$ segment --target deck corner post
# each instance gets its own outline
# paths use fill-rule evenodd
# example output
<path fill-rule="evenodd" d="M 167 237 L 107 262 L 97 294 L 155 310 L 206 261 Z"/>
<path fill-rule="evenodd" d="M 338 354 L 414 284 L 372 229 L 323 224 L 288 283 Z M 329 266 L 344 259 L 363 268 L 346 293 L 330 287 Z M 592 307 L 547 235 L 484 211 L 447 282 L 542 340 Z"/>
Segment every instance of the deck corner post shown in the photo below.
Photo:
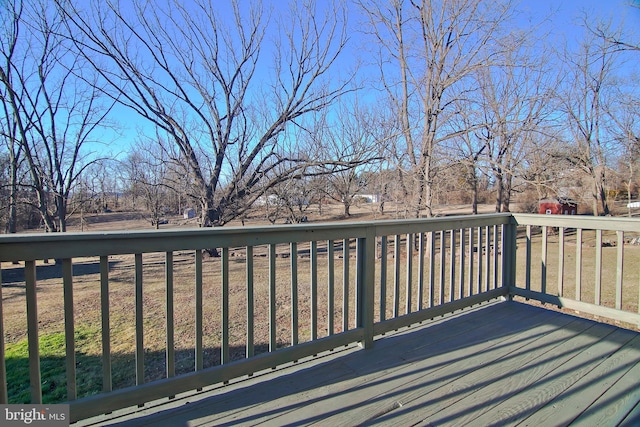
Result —
<path fill-rule="evenodd" d="M 516 261 L 517 239 L 517 225 L 516 220 L 512 215 L 506 225 L 505 223 L 505 229 L 502 235 L 503 240 L 502 243 L 502 287 L 509 289 L 507 296 L 509 300 L 513 300 L 513 293 L 510 289 L 516 285 Z"/>
<path fill-rule="evenodd" d="M 361 345 L 364 349 L 369 349 L 373 347 L 374 302 L 375 259 L 376 242 L 375 227 L 367 227 L 366 237 L 357 238 L 357 275 L 356 279 L 357 295 L 357 313 L 356 318 L 358 327 L 363 329 L 363 339 Z"/>

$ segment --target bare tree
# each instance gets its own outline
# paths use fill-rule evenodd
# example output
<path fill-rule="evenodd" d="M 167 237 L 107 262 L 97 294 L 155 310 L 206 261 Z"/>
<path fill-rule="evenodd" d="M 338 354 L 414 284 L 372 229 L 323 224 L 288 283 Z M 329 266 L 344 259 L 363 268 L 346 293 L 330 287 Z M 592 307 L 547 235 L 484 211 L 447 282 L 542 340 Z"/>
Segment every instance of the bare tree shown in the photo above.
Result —
<path fill-rule="evenodd" d="M 630 206 L 634 191 L 638 191 L 640 184 L 638 180 L 640 176 L 640 115 L 638 108 L 640 105 L 640 100 L 624 93 L 619 93 L 618 98 L 620 102 L 617 109 L 612 111 L 608 111 L 613 134 L 619 148 L 618 162 L 620 166 L 617 172 L 624 184 L 628 206 L 628 215 L 631 216 L 631 208 Z"/>
<path fill-rule="evenodd" d="M 564 159 L 587 174 L 592 179 L 592 202 L 594 215 L 610 213 L 606 190 L 607 170 L 607 160 L 613 141 L 604 124 L 608 110 L 612 109 L 614 76 L 617 58 L 617 46 L 606 38 L 591 34 L 591 37 L 583 42 L 578 53 L 566 53 L 567 75 L 561 98 L 563 112 L 566 116 L 570 136 L 574 143 L 571 151 L 565 154 Z"/>
<path fill-rule="evenodd" d="M 467 0 L 441 1 L 361 0 L 357 2 L 364 11 L 368 21 L 365 31 L 376 41 L 374 55 L 377 60 L 383 85 L 388 94 L 390 104 L 398 116 L 404 145 L 399 153 L 399 169 L 411 171 L 401 176 L 413 179 L 404 185 L 413 200 L 412 207 L 415 216 L 419 216 L 424 208 L 428 217 L 432 216 L 433 182 L 436 163 L 436 147 L 442 142 L 457 135 L 458 131 L 447 126 L 447 122 L 456 114 L 454 101 L 465 96 L 465 82 L 471 74 L 491 63 L 493 50 L 498 44 L 493 44 L 503 23 L 508 19 L 512 9 L 510 2 Z"/>
<path fill-rule="evenodd" d="M 0 88 L 3 113 L 0 117 L 0 137 L 6 150 L 6 160 L 4 157 L 2 171 L 7 174 L 2 179 L 3 184 L 2 187 L 4 199 L 2 204 L 7 207 L 6 220 L 6 232 L 14 234 L 17 230 L 17 222 L 19 183 L 26 183 L 19 178 L 22 162 L 22 146 L 19 142 L 19 138 L 17 134 L 16 123 L 11 112 L 11 105 L 9 105 L 6 87 L 4 86 Z"/>
<path fill-rule="evenodd" d="M 169 182 L 170 164 L 157 144 L 149 143 L 144 144 L 139 142 L 136 149 L 132 150 L 122 164 L 123 169 L 127 175 L 130 191 L 137 194 L 144 201 L 146 215 L 152 226 L 158 229 L 167 209 L 166 202 L 171 191 Z"/>
<path fill-rule="evenodd" d="M 529 39 L 529 35 L 523 33 L 505 38 L 500 66 L 480 69 L 476 73 L 480 96 L 480 106 L 484 119 L 478 133 L 486 149 L 484 153 L 491 169 L 496 190 L 495 207 L 496 212 L 509 212 L 515 178 L 524 161 L 530 154 L 531 149 L 541 148 L 528 142 L 540 138 L 543 128 L 542 124 L 550 114 L 550 103 L 556 79 L 547 65 L 547 55 L 544 51 L 534 55 L 525 43 Z"/>
<path fill-rule="evenodd" d="M 295 4 L 290 11 L 280 11 L 272 24 L 269 20 L 270 14 L 261 7 L 233 2 L 231 13 L 224 15 L 224 7 L 211 0 L 201 0 L 186 3 L 176 0 L 161 4 L 139 0 L 123 8 L 119 3 L 91 1 L 85 10 L 81 3 L 57 2 L 67 15 L 71 33 L 83 36 L 74 41 L 108 85 L 110 96 L 137 113 L 162 134 L 164 139 L 176 147 L 176 154 L 186 169 L 193 184 L 193 196 L 200 205 L 202 226 L 222 225 L 244 214 L 265 191 L 308 167 L 310 157 L 284 151 L 280 148 L 289 128 L 301 122 L 308 113 L 322 110 L 347 91 L 347 82 L 327 78 L 347 40 L 345 25 L 346 9 L 340 5 L 322 8 L 311 1 Z M 320 165 L 332 159 L 315 159 Z"/>
<path fill-rule="evenodd" d="M 312 184 L 314 179 L 301 175 L 299 176 L 290 176 L 288 181 L 282 182 L 268 190 L 267 196 L 262 198 L 259 204 L 266 213 L 266 217 L 272 224 L 281 219 L 284 219 L 286 223 L 300 223 L 308 221 L 307 213 L 311 205 L 311 201 L 317 197 L 318 189 Z"/>
<path fill-rule="evenodd" d="M 57 9 L 45 1 L 30 2 L 26 4 L 19 0 L 12 0 L 3 6 L 5 36 L 2 41 L 2 64 L 0 68 L 0 79 L 3 89 L 4 120 L 8 138 L 19 147 L 17 151 L 23 156 L 30 171 L 32 185 L 37 197 L 36 205 L 48 231 L 66 231 L 67 207 L 72 188 L 84 169 L 92 162 L 82 148 L 103 122 L 110 108 L 99 105 L 99 89 L 94 85 L 87 85 L 76 75 L 84 68 L 81 59 L 70 47 L 61 33 L 63 29 L 62 18 Z"/>
<path fill-rule="evenodd" d="M 596 38 L 605 40 L 620 50 L 634 51 L 636 52 L 640 51 L 640 43 L 637 38 L 637 34 L 633 35 L 629 34 L 625 34 L 618 29 L 612 29 L 610 23 L 601 20 L 591 21 L 585 17 L 583 22 L 587 30 L 593 34 Z M 640 10 L 640 6 L 637 2 L 629 1 L 627 6 L 638 9 Z"/>
<path fill-rule="evenodd" d="M 382 160 L 381 149 L 388 142 L 387 129 L 378 122 L 379 116 L 375 114 L 373 110 L 362 105 L 356 100 L 350 103 L 342 102 L 337 111 L 337 119 L 332 121 L 325 116 L 326 126 L 320 126 L 325 131 L 315 137 L 321 140 L 320 145 L 324 151 L 323 157 L 336 159 L 347 164 L 361 164 L 356 168 L 337 170 L 327 176 L 326 196 L 342 204 L 344 209 L 343 214 L 346 218 L 351 215 L 350 208 L 357 200 L 358 194 L 369 186 L 370 171 L 378 169 L 378 165 Z"/>

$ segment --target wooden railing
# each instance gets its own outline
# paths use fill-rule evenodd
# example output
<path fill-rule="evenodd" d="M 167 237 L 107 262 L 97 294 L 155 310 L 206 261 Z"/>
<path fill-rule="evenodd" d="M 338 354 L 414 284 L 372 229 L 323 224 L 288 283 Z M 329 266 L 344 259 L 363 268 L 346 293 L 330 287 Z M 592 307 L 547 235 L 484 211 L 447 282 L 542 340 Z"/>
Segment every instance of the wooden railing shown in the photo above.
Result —
<path fill-rule="evenodd" d="M 56 362 L 65 366 L 64 380 L 53 388 L 62 387 L 74 421 L 107 412 L 208 387 L 356 343 L 365 348 L 372 346 L 375 336 L 494 298 L 520 296 L 638 324 L 638 265 L 632 256 L 624 259 L 625 238 L 640 231 L 640 221 L 528 215 L 495 214 L 415 220 L 135 232 L 0 235 L 0 259 L 6 284 L 0 309 L 0 403 L 19 403 L 7 384 L 8 347 L 28 342 L 29 402 L 52 402 L 50 381 L 41 364 L 45 357 L 41 342 L 52 334 L 64 335 L 64 356 Z M 593 257 L 581 249 L 576 250 L 576 278 L 568 279 L 566 262 L 553 263 L 548 254 L 552 243 L 558 241 L 558 259 L 567 259 L 566 246 L 577 239 L 577 249 L 585 244 L 585 229 L 595 229 L 595 274 L 606 279 L 594 282 L 595 300 L 586 302 L 584 261 Z M 609 248 L 603 249 L 605 235 L 616 234 L 619 278 L 606 277 Z M 615 300 L 609 308 L 608 282 L 615 282 Z M 202 251 L 216 247 L 219 257 L 205 258 Z M 578 288 L 578 298 L 568 299 L 568 289 Z M 99 380 L 87 381 L 89 368 Z M 539 244 L 541 256 L 534 255 Z"/>
<path fill-rule="evenodd" d="M 640 226 L 640 220 L 624 218 L 513 214 L 518 229 L 517 258 L 513 263 L 517 270 L 515 284 L 510 291 L 511 295 L 520 296 L 588 314 L 640 327 Z"/>

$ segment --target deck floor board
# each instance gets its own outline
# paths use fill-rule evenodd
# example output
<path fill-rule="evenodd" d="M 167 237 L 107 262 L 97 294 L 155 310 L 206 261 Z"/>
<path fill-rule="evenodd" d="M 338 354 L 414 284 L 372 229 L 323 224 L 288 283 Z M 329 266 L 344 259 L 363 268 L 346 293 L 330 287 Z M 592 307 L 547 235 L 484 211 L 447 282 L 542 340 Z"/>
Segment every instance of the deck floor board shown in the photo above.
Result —
<path fill-rule="evenodd" d="M 640 333 L 517 302 L 493 302 L 380 337 L 375 342 L 373 349 L 338 351 L 324 358 L 300 364 L 203 393 L 186 399 L 116 417 L 87 420 L 78 425 L 98 424 L 127 426 L 282 425 L 529 425 L 565 425 L 573 421 L 577 425 L 612 425 L 637 421 L 640 404 Z"/>

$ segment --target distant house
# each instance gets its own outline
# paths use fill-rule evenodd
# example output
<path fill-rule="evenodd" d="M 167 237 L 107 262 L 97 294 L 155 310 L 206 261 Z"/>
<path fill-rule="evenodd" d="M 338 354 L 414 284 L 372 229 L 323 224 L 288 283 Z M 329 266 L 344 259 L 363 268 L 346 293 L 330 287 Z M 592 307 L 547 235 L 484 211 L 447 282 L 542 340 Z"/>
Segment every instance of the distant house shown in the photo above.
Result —
<path fill-rule="evenodd" d="M 282 206 L 285 204 L 283 200 L 277 195 L 273 194 L 269 195 L 263 196 L 258 197 L 254 203 L 257 206 Z"/>
<path fill-rule="evenodd" d="M 577 215 L 577 202 L 571 199 L 567 198 L 555 198 L 553 199 L 544 199 L 539 202 L 539 213 L 542 214 L 567 215 Z"/>
<path fill-rule="evenodd" d="M 187 208 L 189 209 L 185 209 L 183 213 L 183 218 L 186 219 L 191 219 L 195 217 L 196 216 L 196 212 L 195 209 L 191 208 Z"/>
<path fill-rule="evenodd" d="M 380 200 L 380 196 L 377 194 L 356 194 L 355 196 L 354 194 L 354 199 L 357 199 L 365 203 L 378 203 Z"/>

